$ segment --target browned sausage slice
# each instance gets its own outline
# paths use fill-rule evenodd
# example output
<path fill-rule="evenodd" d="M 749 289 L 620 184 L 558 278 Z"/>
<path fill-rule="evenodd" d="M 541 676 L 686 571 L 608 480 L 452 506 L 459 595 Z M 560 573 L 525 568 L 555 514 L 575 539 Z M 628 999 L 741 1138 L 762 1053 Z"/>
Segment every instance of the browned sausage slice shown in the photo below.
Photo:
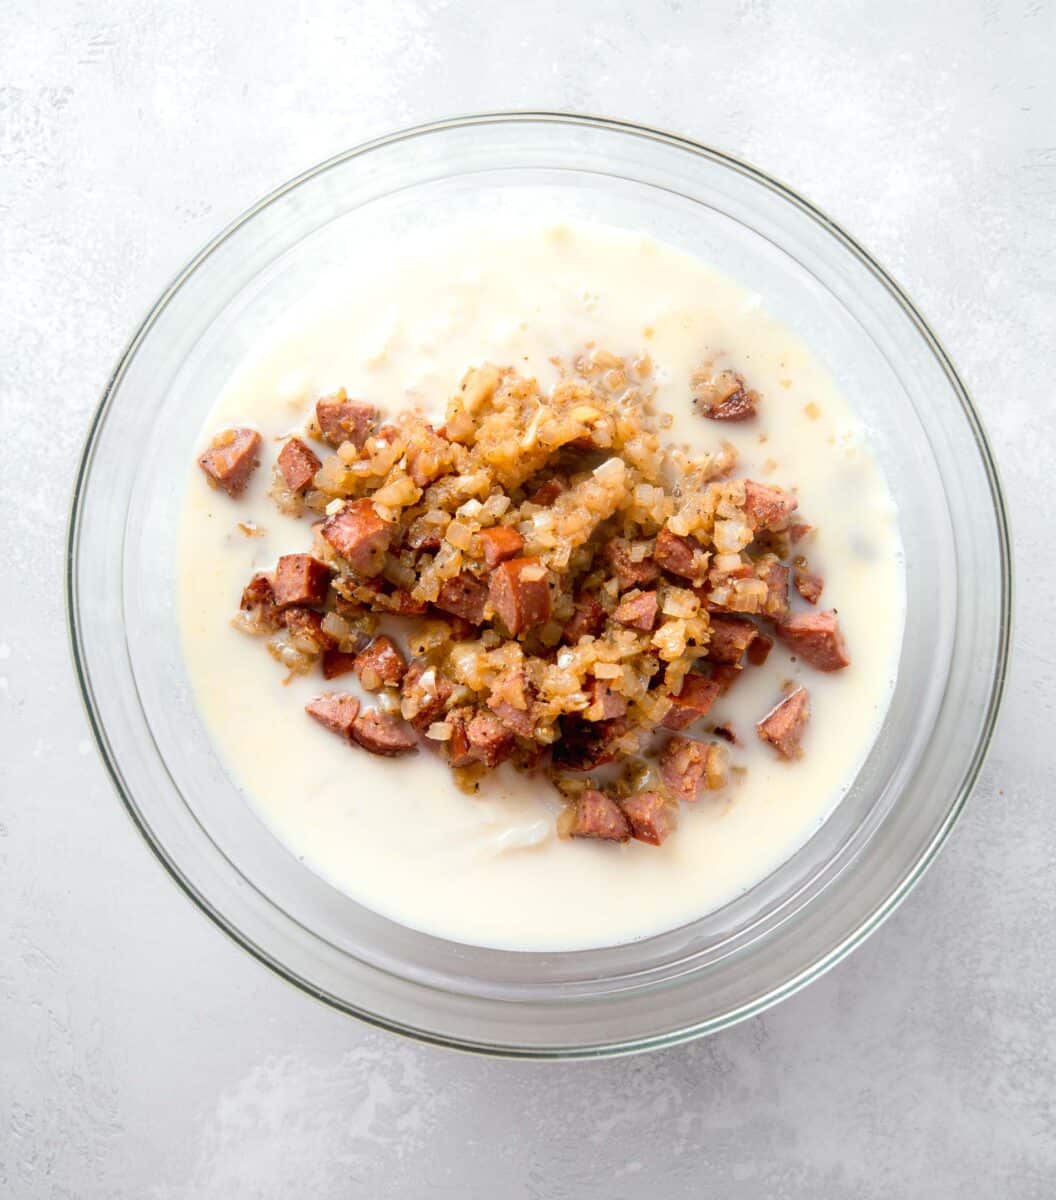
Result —
<path fill-rule="evenodd" d="M 360 448 L 370 434 L 378 411 L 371 405 L 347 400 L 346 392 L 342 389 L 336 394 L 319 399 L 316 406 L 316 419 L 323 438 L 335 447 L 347 441 Z"/>
<path fill-rule="evenodd" d="M 740 663 L 743 655 L 758 635 L 758 630 L 752 622 L 744 618 L 711 614 L 710 619 L 711 635 L 706 656 L 707 661 L 735 666 Z"/>
<path fill-rule="evenodd" d="M 380 756 L 392 757 L 418 751 L 417 741 L 411 729 L 400 719 L 390 714 L 367 708 L 356 718 L 351 728 L 351 737 L 359 745 L 370 752 Z"/>
<path fill-rule="evenodd" d="M 494 526 L 480 530 L 480 535 L 486 565 L 490 568 L 494 568 L 504 561 L 518 556 L 524 548 L 524 539 L 518 531 L 508 526 Z"/>
<path fill-rule="evenodd" d="M 307 489 L 321 465 L 321 461 L 303 440 L 297 437 L 291 437 L 284 445 L 277 458 L 277 464 L 287 486 L 291 491 L 300 493 Z"/>
<path fill-rule="evenodd" d="M 795 614 L 776 628 L 778 636 L 799 658 L 818 669 L 827 672 L 839 670 L 849 665 L 850 660 L 834 609 L 817 612 L 807 612 Z"/>
<path fill-rule="evenodd" d="M 677 828 L 678 817 L 677 806 L 656 791 L 644 791 L 635 794 L 620 802 L 620 807 L 631 825 L 633 836 L 638 840 L 658 846 Z"/>
<path fill-rule="evenodd" d="M 345 559 L 354 573 L 365 579 L 379 574 L 396 526 L 380 518 L 369 498 L 348 503 L 338 512 L 327 519 L 322 526 L 322 535 L 340 556 Z"/>
<path fill-rule="evenodd" d="M 280 607 L 295 605 L 320 606 L 326 601 L 331 571 L 326 564 L 307 554 L 282 555 L 278 560 L 273 583 L 275 603 Z"/>
<path fill-rule="evenodd" d="M 650 591 L 622 601 L 615 610 L 613 614 L 614 619 L 623 625 L 647 632 L 651 631 L 655 626 L 658 609 L 657 593 Z"/>
<path fill-rule="evenodd" d="M 345 737 L 350 737 L 355 719 L 359 711 L 359 702 L 356 697 L 348 693 L 333 692 L 324 694 L 309 701 L 304 710 L 318 722 L 331 731 Z"/>
<path fill-rule="evenodd" d="M 782 489 L 768 486 L 749 480 L 745 480 L 745 501 L 744 510 L 750 524 L 754 530 L 784 531 L 788 528 L 790 515 L 798 508 L 798 500 L 792 495 Z"/>
<path fill-rule="evenodd" d="M 628 841 L 631 835 L 630 823 L 615 801 L 600 791 L 589 789 L 582 793 L 575 804 L 574 817 L 569 833 L 571 837 L 623 842 Z"/>
<path fill-rule="evenodd" d="M 387 686 L 398 687 L 402 681 L 407 669 L 406 660 L 392 639 L 385 635 L 379 635 L 356 657 L 354 669 L 365 689 L 372 692 L 378 692 Z"/>
<path fill-rule="evenodd" d="M 244 489 L 251 475 L 259 464 L 259 452 L 261 437 L 257 431 L 247 428 L 229 428 L 218 433 L 198 461 L 201 468 L 212 485 L 220 488 L 232 497 L 237 497 Z"/>
<path fill-rule="evenodd" d="M 523 557 L 508 560 L 500 564 L 491 576 L 489 588 L 489 600 L 494 610 L 511 635 L 515 636 L 524 630 L 550 620 L 551 602 L 547 571 L 538 558 Z"/>
<path fill-rule="evenodd" d="M 445 581 L 441 587 L 434 606 L 476 626 L 483 622 L 488 592 L 486 585 L 469 572 L 464 572 Z"/>
<path fill-rule="evenodd" d="M 722 691 L 722 686 L 719 681 L 694 674 L 686 675 L 680 692 L 672 698 L 672 706 L 662 721 L 664 727 L 673 730 L 682 730 L 708 713 Z"/>
<path fill-rule="evenodd" d="M 787 759 L 794 759 L 801 754 L 800 742 L 810 715 L 809 695 L 805 687 L 800 686 L 780 701 L 757 725 L 757 731 L 760 738 L 774 746 L 780 755 Z"/>

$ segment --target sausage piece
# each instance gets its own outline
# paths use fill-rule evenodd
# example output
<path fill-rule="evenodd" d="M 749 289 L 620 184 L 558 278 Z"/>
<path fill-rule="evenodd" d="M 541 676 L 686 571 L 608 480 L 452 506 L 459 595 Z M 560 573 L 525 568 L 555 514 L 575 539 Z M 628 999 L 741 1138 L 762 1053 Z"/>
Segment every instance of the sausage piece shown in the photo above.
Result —
<path fill-rule="evenodd" d="M 714 791 L 725 784 L 725 748 L 717 743 L 705 743 L 674 735 L 668 742 L 661 755 L 660 772 L 663 782 L 675 795 L 688 802 L 696 801 L 702 786 Z"/>
<path fill-rule="evenodd" d="M 469 722 L 466 730 L 471 756 L 492 770 L 506 759 L 515 750 L 516 743 L 514 733 L 494 714 L 484 710 L 478 710 Z"/>
<path fill-rule="evenodd" d="M 705 657 L 710 662 L 736 666 L 740 664 L 742 657 L 758 635 L 758 630 L 751 621 L 739 617 L 711 614 L 709 619 L 711 635 Z"/>
<path fill-rule="evenodd" d="M 587 681 L 584 690 L 591 701 L 584 715 L 591 720 L 610 720 L 626 716 L 628 703 L 626 696 L 612 690 L 607 681 L 592 679 Z"/>
<path fill-rule="evenodd" d="M 480 625 L 483 621 L 488 592 L 486 585 L 475 576 L 468 572 L 464 572 L 444 582 L 434 603 L 436 608 L 469 622 L 473 625 Z"/>
<path fill-rule="evenodd" d="M 776 626 L 777 635 L 799 658 L 821 671 L 830 672 L 845 668 L 851 662 L 834 610 L 825 610 L 818 612 L 805 612 L 795 614 Z"/>
<path fill-rule="evenodd" d="M 284 445 L 277 458 L 277 464 L 288 488 L 294 492 L 301 493 L 309 487 L 321 465 L 321 461 L 303 440 L 297 437 L 291 437 Z"/>
<path fill-rule="evenodd" d="M 330 680 L 349 673 L 353 670 L 358 654 L 346 652 L 336 648 L 330 648 L 323 652 L 321 665 L 324 678 Z"/>
<path fill-rule="evenodd" d="M 631 827 L 633 838 L 658 847 L 677 828 L 678 816 L 677 807 L 658 792 L 644 791 L 635 794 L 620 802 L 620 806 Z"/>
<path fill-rule="evenodd" d="M 800 741 L 810 716 L 810 706 L 809 695 L 805 687 L 800 686 L 780 701 L 757 725 L 757 733 L 762 740 L 771 744 L 784 759 L 798 758 L 801 753 Z"/>
<path fill-rule="evenodd" d="M 744 510 L 749 523 L 754 531 L 767 530 L 773 532 L 781 532 L 788 528 L 790 515 L 798 508 L 798 500 L 792 495 L 782 489 L 768 486 L 746 479 Z"/>
<path fill-rule="evenodd" d="M 719 681 L 694 674 L 686 675 L 680 692 L 672 697 L 672 706 L 664 718 L 662 724 L 665 728 L 673 730 L 682 730 L 708 713 L 722 691 L 722 686 Z"/>
<path fill-rule="evenodd" d="M 347 400 L 346 392 L 342 389 L 333 395 L 321 398 L 316 404 L 316 419 L 323 439 L 336 447 L 348 440 L 359 449 L 369 436 L 377 414 L 376 410 L 372 405 Z"/>
<path fill-rule="evenodd" d="M 623 625 L 646 632 L 652 631 L 656 622 L 658 607 L 657 595 L 655 591 L 641 593 L 637 596 L 622 601 L 615 610 L 613 614 L 614 619 Z"/>
<path fill-rule="evenodd" d="M 407 669 L 406 660 L 392 639 L 385 635 L 379 635 L 355 657 L 354 669 L 364 689 L 377 693 L 387 686 L 398 687 L 402 681 Z"/>
<path fill-rule="evenodd" d="M 198 463 L 212 486 L 220 488 L 233 498 L 241 494 L 253 472 L 259 464 L 260 434 L 255 430 L 247 428 L 229 428 L 218 433 L 212 440 L 209 447 L 198 459 Z"/>
<path fill-rule="evenodd" d="M 552 612 L 547 570 L 536 557 L 523 557 L 508 560 L 500 564 L 491 576 L 488 597 L 495 612 L 511 635 L 516 636 L 524 630 L 548 621 Z"/>
<path fill-rule="evenodd" d="M 574 807 L 574 818 L 568 833 L 570 837 L 622 842 L 630 840 L 632 830 L 629 821 L 615 801 L 600 791 L 588 788 L 577 800 Z"/>
<path fill-rule="evenodd" d="M 322 526 L 322 536 L 348 563 L 354 573 L 364 579 L 379 574 L 396 527 L 380 518 L 369 498 L 344 504 L 341 510 L 327 519 Z"/>
<path fill-rule="evenodd" d="M 480 530 L 480 536 L 486 565 L 490 568 L 494 568 L 504 561 L 518 556 L 524 548 L 525 542 L 521 534 L 511 527 L 498 525 Z"/>
<path fill-rule="evenodd" d="M 731 370 L 724 370 L 710 378 L 696 381 L 694 404 L 700 414 L 709 419 L 718 421 L 739 422 L 755 417 L 758 400 L 758 394 L 747 388 L 743 377 Z"/>
<path fill-rule="evenodd" d="M 400 719 L 390 714 L 367 708 L 354 720 L 351 730 L 352 740 L 370 752 L 380 756 L 391 757 L 418 751 L 417 741 L 411 729 Z"/>
<path fill-rule="evenodd" d="M 601 552 L 602 559 L 616 578 L 619 590 L 624 591 L 653 582 L 659 578 L 659 568 L 655 560 L 648 556 L 638 560 L 632 557 L 631 543 L 624 538 L 613 538 L 604 545 Z"/>
<path fill-rule="evenodd" d="M 656 562 L 663 570 L 680 577 L 699 582 L 703 580 L 707 567 L 707 558 L 702 549 L 693 539 L 675 534 L 665 527 L 657 534 L 654 556 Z"/>
<path fill-rule="evenodd" d="M 330 692 L 315 698 L 305 706 L 305 712 L 330 731 L 349 738 L 360 707 L 358 699 L 349 693 Z"/>
<path fill-rule="evenodd" d="M 562 640 L 565 644 L 574 645 L 584 636 L 597 637 L 603 630 L 607 617 L 606 611 L 594 596 L 584 592 L 577 596 L 573 613 L 562 632 Z"/>
<path fill-rule="evenodd" d="M 331 574 L 329 566 L 307 554 L 282 555 L 277 562 L 273 585 L 275 602 L 280 608 L 295 605 L 320 606 L 325 602 Z"/>

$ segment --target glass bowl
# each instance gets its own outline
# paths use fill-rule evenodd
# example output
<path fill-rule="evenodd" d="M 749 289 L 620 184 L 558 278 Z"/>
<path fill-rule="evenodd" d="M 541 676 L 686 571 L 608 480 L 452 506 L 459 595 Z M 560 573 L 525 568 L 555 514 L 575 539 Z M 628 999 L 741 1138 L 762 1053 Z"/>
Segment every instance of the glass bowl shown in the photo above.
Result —
<path fill-rule="evenodd" d="M 943 349 L 896 283 L 833 222 L 793 192 L 754 168 L 686 139 L 627 124 L 566 114 L 487 114 L 433 124 L 380 139 L 319 165 L 262 200 L 200 252 L 158 300 L 122 357 L 92 423 L 77 480 L 69 533 L 68 612 L 76 667 L 96 739 L 126 807 L 155 854 L 195 902 L 240 945 L 308 994 L 380 1026 L 434 1042 L 499 1054 L 541 1057 L 590 1056 L 648 1048 L 718 1030 L 789 995 L 839 960 L 889 914 L 931 862 L 966 800 L 990 739 L 1007 666 L 1011 582 L 1008 531 L 997 475 L 978 417 Z M 517 953 L 457 944 L 416 932 L 372 913 L 312 874 L 270 834 L 225 772 L 196 713 L 180 652 L 173 604 L 179 498 L 204 417 L 230 371 L 268 325 L 322 272 L 354 261 L 355 245 L 435 221 L 528 215 L 545 206 L 650 233 L 709 261 L 750 288 L 824 360 L 866 423 L 898 504 L 907 571 L 907 620 L 897 684 L 886 723 L 854 786 L 822 828 L 792 859 L 736 901 L 687 926 L 627 945 L 573 953 Z"/>

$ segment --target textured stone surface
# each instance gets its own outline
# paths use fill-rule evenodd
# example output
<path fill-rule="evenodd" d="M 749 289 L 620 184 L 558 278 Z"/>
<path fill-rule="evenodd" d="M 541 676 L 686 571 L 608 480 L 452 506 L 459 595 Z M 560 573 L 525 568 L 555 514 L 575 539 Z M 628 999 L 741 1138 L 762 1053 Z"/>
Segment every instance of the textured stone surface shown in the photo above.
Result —
<path fill-rule="evenodd" d="M 1050 610 L 1055 581 L 1050 523 L 1038 506 L 1056 468 L 1053 395 L 1056 166 L 1053 5 L 1031 1 L 809 4 L 780 0 L 719 4 L 535 0 L 531 5 L 372 0 L 358 5 L 155 5 L 146 0 L 0 0 L 0 399 L 7 457 L 0 514 L 0 1194 L 24 1200 L 226 1200 L 237 1197 L 664 1197 L 1044 1197 L 1056 1184 L 1056 837 L 1052 735 L 1056 663 L 1046 622 L 1020 621 L 1008 702 L 982 784 L 943 856 L 897 915 L 844 965 L 776 1010 L 702 1043 L 627 1061 L 545 1066 L 473 1060 L 370 1031 L 309 1001 L 235 949 L 166 879 L 118 805 L 91 746 L 67 658 L 60 580 L 65 511 L 81 437 L 110 367 L 148 304 L 194 249 L 262 192 L 326 155 L 394 127 L 458 111 L 500 107 L 575 107 L 682 130 L 759 163 L 796 186 L 853 231 L 905 285 L 944 339 L 983 411 L 1003 465 L 1016 528 L 1020 601 Z M 60 417 L 45 429 L 33 416 L 41 399 Z"/>

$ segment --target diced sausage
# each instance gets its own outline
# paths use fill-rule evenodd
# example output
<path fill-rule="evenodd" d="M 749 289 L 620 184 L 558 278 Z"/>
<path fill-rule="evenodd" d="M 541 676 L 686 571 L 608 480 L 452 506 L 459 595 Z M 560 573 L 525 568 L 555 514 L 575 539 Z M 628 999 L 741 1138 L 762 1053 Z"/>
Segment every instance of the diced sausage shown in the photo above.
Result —
<path fill-rule="evenodd" d="M 592 722 L 577 714 L 566 714 L 559 719 L 560 736 L 551 748 L 552 761 L 560 767 L 575 771 L 588 771 L 611 761 L 617 754 L 616 741 L 626 730 L 626 722 L 619 718 L 608 721 Z"/>
<path fill-rule="evenodd" d="M 396 527 L 379 516 L 370 500 L 366 498 L 344 504 L 341 510 L 327 519 L 322 526 L 322 535 L 335 551 L 345 559 L 354 573 L 364 579 L 379 574 Z"/>
<path fill-rule="evenodd" d="M 517 557 L 523 549 L 525 544 L 524 539 L 518 531 L 508 526 L 498 525 L 480 530 L 480 535 L 486 564 L 489 568 L 493 568 L 503 561 Z"/>
<path fill-rule="evenodd" d="M 475 576 L 468 572 L 463 572 L 444 582 L 434 603 L 436 608 L 469 622 L 473 625 L 480 625 L 483 621 L 488 592 L 487 586 Z"/>
<path fill-rule="evenodd" d="M 351 736 L 356 743 L 370 752 L 381 756 L 392 757 L 417 751 L 417 740 L 412 730 L 400 719 L 390 714 L 373 709 L 366 709 L 356 718 L 352 725 Z"/>
<path fill-rule="evenodd" d="M 606 611 L 594 596 L 588 593 L 581 593 L 576 599 L 573 613 L 562 632 L 562 641 L 569 645 L 575 645 L 584 636 L 597 637 L 603 630 L 607 617 Z"/>
<path fill-rule="evenodd" d="M 286 607 L 291 605 L 320 606 L 325 602 L 331 574 L 330 568 L 324 563 L 307 554 L 294 554 L 280 556 L 276 569 L 273 586 L 276 605 Z"/>
<path fill-rule="evenodd" d="M 657 595 L 655 591 L 649 591 L 632 598 L 623 600 L 614 611 L 613 616 L 616 621 L 626 626 L 649 632 L 655 627 L 658 609 Z"/>
<path fill-rule="evenodd" d="M 705 743 L 678 736 L 670 738 L 662 753 L 660 761 L 660 775 L 665 785 L 676 795 L 688 802 L 695 801 L 703 786 L 716 791 L 725 781 L 725 749 L 717 743 Z"/>
<path fill-rule="evenodd" d="M 523 557 L 508 560 L 500 564 L 491 575 L 488 595 L 492 608 L 512 636 L 516 636 L 523 631 L 549 620 L 551 613 L 551 601 L 547 570 L 536 557 Z"/>
<path fill-rule="evenodd" d="M 631 827 L 634 838 L 652 845 L 660 845 L 677 828 L 678 808 L 657 791 L 642 791 L 620 801 L 620 806 Z"/>
<path fill-rule="evenodd" d="M 756 636 L 751 640 L 747 648 L 746 657 L 749 664 L 755 666 L 760 666 L 765 663 L 774 645 L 774 639 L 758 630 Z"/>
<path fill-rule="evenodd" d="M 347 674 L 353 670 L 358 654 L 346 652 L 336 648 L 330 648 L 323 652 L 321 665 L 324 678 L 330 680 Z"/>
<path fill-rule="evenodd" d="M 763 614 L 775 620 L 782 620 L 789 612 L 788 588 L 790 570 L 773 555 L 767 555 L 757 560 L 755 567 L 756 576 L 767 586 L 767 595 L 763 605 Z"/>
<path fill-rule="evenodd" d="M 698 582 L 703 579 L 707 568 L 707 558 L 702 549 L 692 538 L 676 535 L 665 527 L 661 529 L 656 539 L 654 558 L 661 568 L 677 576 Z"/>
<path fill-rule="evenodd" d="M 302 439 L 293 436 L 285 444 L 279 454 L 276 462 L 289 490 L 299 493 L 308 488 L 321 465 L 321 461 Z"/>
<path fill-rule="evenodd" d="M 711 635 L 705 658 L 711 662 L 735 666 L 740 664 L 743 655 L 758 635 L 758 630 L 752 622 L 744 618 L 714 614 L 709 616 Z"/>
<path fill-rule="evenodd" d="M 590 704 L 584 714 L 591 720 L 611 720 L 625 716 L 628 709 L 628 702 L 626 697 L 620 693 L 613 691 L 608 682 L 603 680 L 591 679 L 585 685 L 584 690 L 590 700 Z"/>
<path fill-rule="evenodd" d="M 297 648 L 308 654 L 320 654 L 334 646 L 334 639 L 322 629 L 322 616 L 314 610 L 299 606 L 292 606 L 283 610 L 282 616 L 291 638 Z"/>
<path fill-rule="evenodd" d="M 794 496 L 780 488 L 771 487 L 749 480 L 745 480 L 745 501 L 744 510 L 749 523 L 753 530 L 785 531 L 788 527 L 790 515 L 798 506 L 798 501 Z"/>
<path fill-rule="evenodd" d="M 743 377 L 731 370 L 723 370 L 713 377 L 695 380 L 694 404 L 700 414 L 710 420 L 737 422 L 748 420 L 755 416 L 758 399 L 758 394 L 747 388 Z"/>
<path fill-rule="evenodd" d="M 316 406 L 316 419 L 323 438 L 335 447 L 347 441 L 360 448 L 369 436 L 377 413 L 372 405 L 348 400 L 345 392 L 342 388 L 338 393 L 320 399 Z"/>
<path fill-rule="evenodd" d="M 469 742 L 468 729 L 473 713 L 471 708 L 466 707 L 452 710 L 445 719 L 452 731 L 450 739 L 444 744 L 450 764 L 454 768 L 463 768 L 471 765 L 477 761 Z"/>
<path fill-rule="evenodd" d="M 398 687 L 403 679 L 407 669 L 406 660 L 392 639 L 385 635 L 378 635 L 356 658 L 354 669 L 364 689 L 374 692 L 380 691 L 387 686 Z"/>
<path fill-rule="evenodd" d="M 672 707 L 665 716 L 662 723 L 664 727 L 673 730 L 682 730 L 708 713 L 723 689 L 720 681 L 695 674 L 690 674 L 685 677 L 680 693 L 671 697 Z"/>
<path fill-rule="evenodd" d="M 401 712 L 416 730 L 423 731 L 431 724 L 440 720 L 454 689 L 450 681 L 435 668 L 419 661 L 411 663 L 403 678 Z"/>
<path fill-rule="evenodd" d="M 624 538 L 613 538 L 604 545 L 601 553 L 603 559 L 616 579 L 620 591 L 624 591 L 653 582 L 659 577 L 659 568 L 655 560 L 649 556 L 636 561 L 632 556 L 631 543 Z"/>
<path fill-rule="evenodd" d="M 212 440 L 209 447 L 198 459 L 199 465 L 212 485 L 220 488 L 232 497 L 237 497 L 244 489 L 251 475 L 259 464 L 260 434 L 255 430 L 247 428 L 229 428 L 218 433 Z"/>
<path fill-rule="evenodd" d="M 508 701 L 503 700 L 497 701 L 489 700 L 489 708 L 504 725 L 514 733 L 530 739 L 534 733 L 534 723 L 530 710 L 518 708 Z"/>
<path fill-rule="evenodd" d="M 549 507 L 568 487 L 567 482 L 559 476 L 552 476 L 538 485 L 528 498 L 528 502 L 541 507 Z"/>
<path fill-rule="evenodd" d="M 586 838 L 609 841 L 626 842 L 631 838 L 631 825 L 617 803 L 600 791 L 588 788 L 577 800 L 574 807 L 574 816 L 568 835 L 574 838 Z"/>
<path fill-rule="evenodd" d="M 822 593 L 824 581 L 821 576 L 811 571 L 803 560 L 796 560 L 793 569 L 793 580 L 795 588 L 808 603 L 816 605 Z"/>
<path fill-rule="evenodd" d="M 492 769 L 508 758 L 514 749 L 516 744 L 514 735 L 495 714 L 479 709 L 469 722 L 466 731 L 471 753 L 475 759 Z"/>
<path fill-rule="evenodd" d="M 757 725 L 757 733 L 762 740 L 771 744 L 781 756 L 787 759 L 794 759 L 801 754 L 800 742 L 810 715 L 809 695 L 806 688 L 800 686 L 780 701 Z"/>
<path fill-rule="evenodd" d="M 310 701 L 305 707 L 305 711 L 328 730 L 345 737 L 351 737 L 353 726 L 359 711 L 359 700 L 351 694 L 334 692 L 324 694 Z"/>
<path fill-rule="evenodd" d="M 800 659 L 820 670 L 830 672 L 849 666 L 850 660 L 839 626 L 835 610 L 826 610 L 818 612 L 809 611 L 795 614 L 775 627 L 778 636 Z"/>

